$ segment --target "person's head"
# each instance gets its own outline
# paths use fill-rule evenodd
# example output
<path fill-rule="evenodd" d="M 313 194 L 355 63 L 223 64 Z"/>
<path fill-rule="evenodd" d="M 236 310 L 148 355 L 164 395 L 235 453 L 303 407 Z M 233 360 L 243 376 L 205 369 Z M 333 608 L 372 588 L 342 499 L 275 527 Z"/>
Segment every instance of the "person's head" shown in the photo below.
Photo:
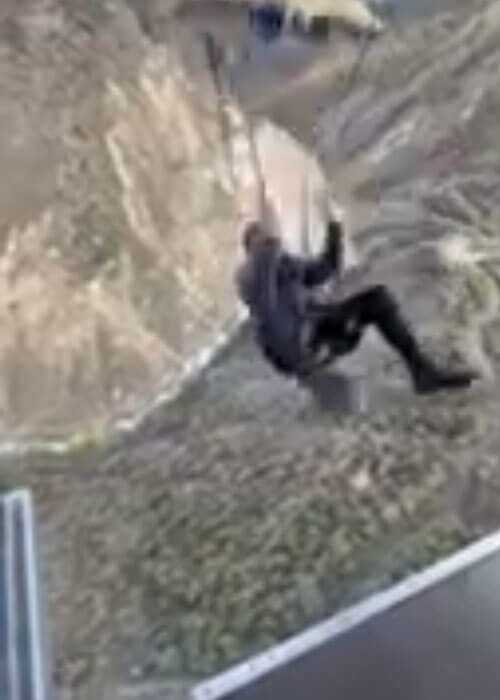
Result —
<path fill-rule="evenodd" d="M 248 253 L 252 252 L 258 245 L 264 243 L 264 242 L 273 240 L 273 237 L 268 234 L 258 222 L 252 222 L 245 227 L 242 236 L 242 243 L 245 250 Z"/>
<path fill-rule="evenodd" d="M 339 220 L 334 218 L 330 218 L 327 223 L 327 231 L 329 237 L 333 237 L 341 240 L 344 236 L 344 227 L 343 223 Z"/>

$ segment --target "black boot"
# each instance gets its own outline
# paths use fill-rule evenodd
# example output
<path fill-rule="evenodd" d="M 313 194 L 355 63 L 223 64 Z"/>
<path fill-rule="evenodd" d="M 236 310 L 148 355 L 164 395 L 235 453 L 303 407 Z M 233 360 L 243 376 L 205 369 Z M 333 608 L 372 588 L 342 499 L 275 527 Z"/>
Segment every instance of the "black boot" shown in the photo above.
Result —
<path fill-rule="evenodd" d="M 363 320 L 373 323 L 386 340 L 401 356 L 405 362 L 412 377 L 415 391 L 420 394 L 429 394 L 441 390 L 455 390 L 467 387 L 480 375 L 470 370 L 447 370 L 437 367 L 431 359 L 423 352 L 407 322 L 400 312 L 398 305 L 388 290 L 382 286 L 378 286 L 367 292 L 363 301 Z"/>
<path fill-rule="evenodd" d="M 478 374 L 470 370 L 446 370 L 438 368 L 428 360 L 418 368 L 413 370 L 412 374 L 415 391 L 420 394 L 429 394 L 441 390 L 454 390 L 465 388 L 471 385 L 473 381 L 479 378 Z"/>

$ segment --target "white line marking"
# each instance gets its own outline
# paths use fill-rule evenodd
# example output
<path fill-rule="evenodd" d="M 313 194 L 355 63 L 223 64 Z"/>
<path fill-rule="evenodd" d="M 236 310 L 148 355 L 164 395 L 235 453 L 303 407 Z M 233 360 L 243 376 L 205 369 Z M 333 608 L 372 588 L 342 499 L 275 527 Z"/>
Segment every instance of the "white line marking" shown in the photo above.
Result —
<path fill-rule="evenodd" d="M 483 560 L 500 552 L 500 531 L 479 541 L 421 572 L 413 575 L 395 586 L 343 611 L 321 623 L 257 656 L 213 678 L 194 687 L 191 693 L 192 700 L 218 700 L 244 686 L 248 686 L 263 676 L 291 661 L 354 628 L 371 618 L 382 613 L 435 586 L 446 579 Z"/>
<path fill-rule="evenodd" d="M 14 501 L 10 493 L 5 499 L 5 531 L 6 541 L 5 556 L 6 568 L 7 628 L 7 649 L 9 688 L 11 700 L 20 700 L 19 677 L 19 672 L 17 650 L 17 597 L 15 567 L 14 536 L 14 529 L 13 512 Z"/>

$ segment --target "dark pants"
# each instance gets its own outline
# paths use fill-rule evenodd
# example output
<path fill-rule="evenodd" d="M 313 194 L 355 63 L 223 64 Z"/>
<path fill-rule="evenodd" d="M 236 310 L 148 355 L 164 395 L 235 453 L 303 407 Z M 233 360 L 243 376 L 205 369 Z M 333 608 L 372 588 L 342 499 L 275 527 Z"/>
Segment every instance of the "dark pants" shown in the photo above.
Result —
<path fill-rule="evenodd" d="M 430 363 L 420 348 L 414 335 L 399 309 L 399 305 L 386 287 L 379 285 L 368 289 L 341 302 L 332 304 L 316 305 L 312 308 L 312 328 L 311 345 L 314 350 L 325 348 L 335 357 L 351 352 L 358 346 L 367 327 L 374 326 L 390 346 L 399 353 L 413 376 L 429 367 Z"/>

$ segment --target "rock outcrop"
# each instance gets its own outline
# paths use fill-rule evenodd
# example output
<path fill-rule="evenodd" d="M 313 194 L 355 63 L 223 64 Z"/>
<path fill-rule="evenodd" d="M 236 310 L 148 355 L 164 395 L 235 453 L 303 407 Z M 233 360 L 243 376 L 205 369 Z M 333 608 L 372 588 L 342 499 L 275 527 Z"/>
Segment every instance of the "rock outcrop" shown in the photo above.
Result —
<path fill-rule="evenodd" d="M 3 7 L 0 132 L 0 152 L 5 174 L 0 199 L 2 246 L 0 257 L 0 431 L 7 435 L 83 432 L 99 427 L 108 428 L 126 418 L 129 424 L 150 405 L 174 395 L 186 379 L 236 327 L 242 315 L 231 285 L 238 256 L 238 229 L 244 217 L 255 216 L 259 166 L 263 171 L 283 224 L 283 198 L 290 198 L 286 216 L 287 244 L 294 250 L 311 247 L 298 223 L 304 204 L 311 212 L 316 249 L 324 236 L 321 222 L 331 201 L 326 198 L 325 178 L 315 162 L 293 139 L 265 120 L 255 126 L 255 140 L 261 163 L 256 165 L 245 117 L 231 97 L 217 94 L 200 35 L 170 21 L 167 5 L 111 2 L 107 4 L 32 0 L 21 8 L 14 4 Z M 285 166 L 275 167 L 286 154 L 295 181 L 291 191 L 281 182 Z M 297 184 L 308 178 L 313 200 L 296 199 Z"/>
<path fill-rule="evenodd" d="M 193 46 L 191 66 L 186 67 L 173 43 L 154 44 L 141 29 L 135 14 L 122 3 L 59 3 L 46 0 L 2 7 L 0 149 L 3 176 L 0 197 L 1 254 L 0 259 L 0 431 L 5 433 L 61 430 L 103 423 L 138 410 L 146 398 L 161 389 L 173 392 L 192 361 L 232 325 L 237 311 L 231 284 L 237 244 L 238 200 L 232 186 L 226 146 L 220 134 L 219 108 L 201 47 Z"/>

